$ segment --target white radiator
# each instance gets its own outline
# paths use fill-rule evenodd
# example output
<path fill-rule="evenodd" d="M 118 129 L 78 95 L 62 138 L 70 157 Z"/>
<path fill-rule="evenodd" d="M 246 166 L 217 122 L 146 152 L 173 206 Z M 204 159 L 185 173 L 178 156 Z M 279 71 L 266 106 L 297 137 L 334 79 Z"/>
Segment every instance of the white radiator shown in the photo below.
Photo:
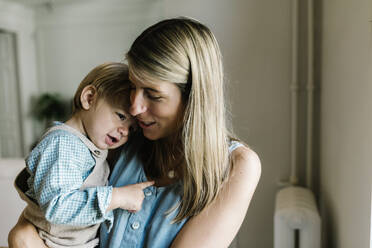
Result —
<path fill-rule="evenodd" d="M 283 189 L 278 192 L 276 197 L 276 201 L 274 221 L 274 248 L 295 248 L 295 231 L 298 230 L 299 234 L 298 240 L 299 248 L 321 248 L 321 220 L 316 205 L 313 193 L 308 189 L 301 187 L 296 187 L 292 186 Z"/>

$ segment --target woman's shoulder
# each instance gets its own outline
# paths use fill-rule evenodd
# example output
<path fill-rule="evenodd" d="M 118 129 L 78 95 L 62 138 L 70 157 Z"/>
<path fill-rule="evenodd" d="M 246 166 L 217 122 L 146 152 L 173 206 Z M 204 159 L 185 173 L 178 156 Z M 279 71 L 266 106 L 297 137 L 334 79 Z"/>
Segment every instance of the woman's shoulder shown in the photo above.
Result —
<path fill-rule="evenodd" d="M 243 161 L 248 162 L 248 161 L 255 162 L 255 163 L 259 162 L 259 157 L 256 152 L 246 145 L 241 143 L 240 144 L 242 145 L 240 145 L 235 149 L 231 152 L 232 161 L 233 160 L 236 162 L 240 161 L 243 162 Z"/>
<path fill-rule="evenodd" d="M 243 182 L 244 181 L 248 183 L 257 183 L 260 177 L 261 173 L 261 163 L 259 157 L 256 152 L 252 150 L 252 149 L 245 145 L 241 145 L 235 149 L 231 152 L 232 172 L 231 176 L 235 179 Z"/>

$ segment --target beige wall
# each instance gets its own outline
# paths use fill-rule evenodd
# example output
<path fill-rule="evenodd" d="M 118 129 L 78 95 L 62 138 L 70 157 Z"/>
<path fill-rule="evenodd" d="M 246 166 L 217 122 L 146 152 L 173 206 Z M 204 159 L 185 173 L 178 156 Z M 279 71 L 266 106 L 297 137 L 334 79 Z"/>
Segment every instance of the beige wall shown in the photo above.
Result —
<path fill-rule="evenodd" d="M 365 248 L 369 247 L 370 221 L 370 192 L 372 151 L 371 153 L 372 129 L 371 107 L 372 99 L 371 64 L 371 53 L 370 46 L 371 37 L 370 8 L 371 2 L 367 0 L 326 0 L 321 2 L 319 11 L 321 11 L 320 39 L 321 55 L 320 63 L 321 95 L 321 185 L 320 190 L 325 242 L 325 248 L 345 248 L 356 247 Z"/>

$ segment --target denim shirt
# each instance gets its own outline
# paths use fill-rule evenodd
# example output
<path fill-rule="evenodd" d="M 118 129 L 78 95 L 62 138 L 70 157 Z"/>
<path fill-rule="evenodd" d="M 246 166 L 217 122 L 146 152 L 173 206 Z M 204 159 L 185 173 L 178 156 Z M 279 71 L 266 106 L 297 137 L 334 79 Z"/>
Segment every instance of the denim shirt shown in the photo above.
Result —
<path fill-rule="evenodd" d="M 106 225 L 102 223 L 100 233 L 100 248 L 116 248 L 120 247 L 131 248 L 147 247 L 156 248 L 162 248 L 169 247 L 176 236 L 188 219 L 175 223 L 171 223 L 177 214 L 177 210 L 173 211 L 169 213 L 169 210 L 180 202 L 183 192 L 182 183 L 176 183 L 165 187 L 158 187 L 150 186 L 144 190 L 145 198 L 142 205 L 142 209 L 136 213 L 130 213 L 126 210 L 118 209 L 114 210 L 114 223 L 112 229 L 109 233 Z M 124 149 L 117 162 L 110 178 L 109 184 L 117 187 L 147 181 L 145 173 L 141 162 L 136 154 L 132 156 L 128 156 Z M 243 144 L 236 142 L 232 142 L 229 148 L 229 153 Z"/>

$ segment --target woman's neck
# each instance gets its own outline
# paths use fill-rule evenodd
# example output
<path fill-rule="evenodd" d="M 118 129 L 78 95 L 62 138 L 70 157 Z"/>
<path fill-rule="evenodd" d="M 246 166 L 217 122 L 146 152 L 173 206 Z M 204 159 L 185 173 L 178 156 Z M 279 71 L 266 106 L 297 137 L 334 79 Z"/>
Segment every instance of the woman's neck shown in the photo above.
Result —
<path fill-rule="evenodd" d="M 164 186 L 172 184 L 182 179 L 184 169 L 186 164 L 185 161 L 182 142 L 179 139 L 177 143 L 174 139 L 164 139 L 150 142 L 149 153 L 150 151 L 150 160 L 147 164 L 146 173 L 149 178 L 156 181 L 156 186 Z M 152 166 L 156 166 L 155 168 Z"/>

